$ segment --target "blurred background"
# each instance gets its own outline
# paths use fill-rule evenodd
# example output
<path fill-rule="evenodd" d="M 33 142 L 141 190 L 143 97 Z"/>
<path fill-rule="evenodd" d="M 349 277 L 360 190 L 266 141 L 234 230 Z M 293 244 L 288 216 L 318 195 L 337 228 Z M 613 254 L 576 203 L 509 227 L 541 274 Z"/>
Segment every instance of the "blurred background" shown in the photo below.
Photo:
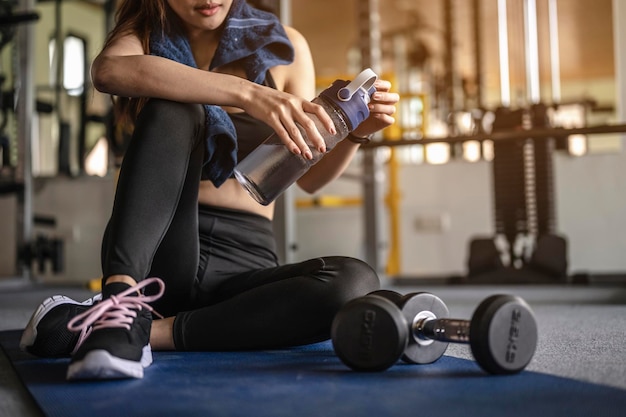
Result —
<path fill-rule="evenodd" d="M 250 2 L 274 12 L 305 35 L 312 51 L 320 91 L 336 79 L 349 79 L 368 66 L 390 81 L 401 97 L 394 125 L 378 135 L 371 146 L 363 147 L 347 174 L 312 197 L 292 188 L 279 202 L 281 210 L 276 222 L 282 261 L 296 261 L 324 255 L 346 255 L 365 259 L 392 283 L 559 283 L 626 282 L 626 204 L 625 171 L 626 30 L 616 24 L 626 19 L 626 4 L 617 0 L 291 0 Z M 116 173 L 127 139 L 116 130 L 109 113 L 110 99 L 94 90 L 89 79 L 89 65 L 100 49 L 114 18 L 115 1 L 34 1 L 0 0 L 0 84 L 2 101 L 0 187 L 0 284 L 35 282 L 84 285 L 100 276 L 100 241 L 112 204 Z"/>

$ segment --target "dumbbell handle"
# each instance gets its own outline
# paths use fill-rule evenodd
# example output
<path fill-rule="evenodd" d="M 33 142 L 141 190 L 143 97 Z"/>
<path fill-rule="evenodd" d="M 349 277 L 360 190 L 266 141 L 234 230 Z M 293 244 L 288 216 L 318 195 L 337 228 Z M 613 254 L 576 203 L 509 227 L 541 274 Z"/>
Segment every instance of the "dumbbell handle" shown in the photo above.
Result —
<path fill-rule="evenodd" d="M 413 333 L 415 337 L 424 340 L 432 340 L 455 343 L 470 343 L 470 321 L 450 318 L 430 319 L 425 318 L 416 320 L 413 326 Z"/>

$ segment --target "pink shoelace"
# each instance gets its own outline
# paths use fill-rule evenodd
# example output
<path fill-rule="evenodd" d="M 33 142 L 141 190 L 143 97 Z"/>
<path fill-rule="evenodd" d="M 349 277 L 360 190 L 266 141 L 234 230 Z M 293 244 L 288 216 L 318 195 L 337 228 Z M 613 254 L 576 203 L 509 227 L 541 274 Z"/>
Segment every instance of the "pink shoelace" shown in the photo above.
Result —
<path fill-rule="evenodd" d="M 148 303 L 159 299 L 164 293 L 165 285 L 161 279 L 153 277 L 141 281 L 136 285 L 116 295 L 110 297 L 99 302 L 86 311 L 76 316 L 67 323 L 67 329 L 73 332 L 80 332 L 80 336 L 72 353 L 73 355 L 93 330 L 105 328 L 125 328 L 129 331 L 133 322 L 137 315 L 139 310 L 145 309 L 163 318 L 159 313 L 155 311 Z M 159 291 L 156 295 L 145 296 L 138 291 L 152 284 L 155 283 L 159 285 Z M 134 294 L 139 292 L 139 295 Z"/>

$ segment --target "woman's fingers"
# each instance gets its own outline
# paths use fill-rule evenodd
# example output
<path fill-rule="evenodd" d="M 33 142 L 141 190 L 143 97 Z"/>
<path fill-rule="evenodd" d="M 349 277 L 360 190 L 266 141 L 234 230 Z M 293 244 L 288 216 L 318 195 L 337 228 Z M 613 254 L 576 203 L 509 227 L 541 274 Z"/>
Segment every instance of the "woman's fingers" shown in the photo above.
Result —
<path fill-rule="evenodd" d="M 337 132 L 332 119 L 327 113 L 325 109 L 320 105 L 277 90 L 264 89 L 255 101 L 255 109 L 247 110 L 251 115 L 264 121 L 271 126 L 284 144 L 295 154 L 299 154 L 308 159 L 312 159 L 312 148 L 322 153 L 326 152 L 326 144 L 322 135 L 328 133 L 333 135 Z M 377 80 L 375 84 L 376 89 L 369 104 L 370 115 L 357 129 L 360 135 L 365 136 L 385 128 L 395 122 L 392 116 L 396 110 L 395 106 L 399 99 L 399 94 L 390 92 L 391 84 L 388 80 Z"/>
<path fill-rule="evenodd" d="M 324 139 L 318 128 L 323 128 L 334 134 L 335 130 L 332 120 L 322 106 L 305 100 L 294 98 L 287 103 L 277 108 L 278 112 L 277 122 L 281 125 L 275 130 L 283 142 L 293 153 L 302 155 L 309 160 L 313 158 L 311 148 L 315 149 L 323 153 L 327 150 Z M 319 119 L 317 125 L 313 119 Z"/>
<path fill-rule="evenodd" d="M 391 84 L 388 80 L 378 80 L 375 84 L 376 92 L 373 93 L 368 107 L 370 111 L 370 116 L 362 123 L 358 127 L 354 132 L 359 136 L 367 136 L 385 128 L 396 122 L 393 116 L 396 111 L 396 105 L 399 100 L 399 94 L 390 92 Z"/>

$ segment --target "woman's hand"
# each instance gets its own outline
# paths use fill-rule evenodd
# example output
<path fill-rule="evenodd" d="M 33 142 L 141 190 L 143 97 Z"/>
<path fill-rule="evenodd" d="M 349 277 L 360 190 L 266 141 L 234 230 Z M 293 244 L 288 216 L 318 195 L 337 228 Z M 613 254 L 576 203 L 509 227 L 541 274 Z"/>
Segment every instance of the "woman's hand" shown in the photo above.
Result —
<path fill-rule="evenodd" d="M 284 144 L 295 154 L 301 154 L 308 159 L 313 159 L 309 146 L 315 147 L 319 151 L 323 153 L 326 151 L 325 142 L 312 119 L 306 113 L 314 114 L 322 123 L 329 133 L 335 134 L 335 128 L 331 118 L 321 106 L 291 94 L 286 93 L 264 86 L 254 85 L 252 95 L 245 106 L 244 110 L 254 117 L 265 122 L 274 130 Z M 298 126 L 302 127 L 307 138 L 306 142 Z"/>
<path fill-rule="evenodd" d="M 338 144 L 303 176 L 298 181 L 299 186 L 305 191 L 309 193 L 317 192 L 324 186 L 340 176 L 347 168 L 358 150 L 358 146 L 347 139 Z M 380 80 L 375 83 L 376 90 L 369 105 L 370 116 L 359 125 L 352 134 L 358 136 L 365 137 L 393 124 L 395 120 L 392 116 L 396 112 L 395 105 L 399 100 L 399 94 L 389 92 L 391 82 Z"/>
<path fill-rule="evenodd" d="M 372 94 L 372 99 L 369 104 L 370 116 L 359 125 L 353 132 L 354 135 L 360 137 L 366 137 L 391 125 L 396 121 L 392 116 L 396 110 L 395 106 L 399 100 L 399 94 L 390 92 L 391 84 L 389 81 L 378 79 L 375 84 L 376 92 Z"/>

